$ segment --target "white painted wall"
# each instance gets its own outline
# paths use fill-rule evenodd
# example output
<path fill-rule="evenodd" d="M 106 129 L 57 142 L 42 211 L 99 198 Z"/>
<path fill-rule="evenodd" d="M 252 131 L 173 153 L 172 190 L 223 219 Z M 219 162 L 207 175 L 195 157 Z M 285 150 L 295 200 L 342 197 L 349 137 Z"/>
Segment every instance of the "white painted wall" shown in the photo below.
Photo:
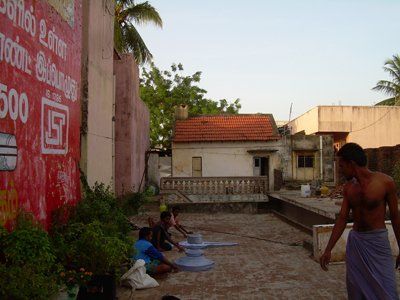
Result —
<path fill-rule="evenodd" d="M 203 177 L 236 176 L 253 176 L 253 156 L 269 156 L 269 166 L 270 190 L 273 190 L 273 169 L 281 169 L 281 161 L 278 152 L 266 154 L 251 154 L 246 151 L 251 150 L 255 150 L 259 149 L 266 150 L 278 150 L 282 149 L 282 141 L 272 142 L 224 142 L 202 143 L 173 143 L 172 148 L 172 177 L 192 177 L 192 157 L 202 157 L 202 173 Z"/>

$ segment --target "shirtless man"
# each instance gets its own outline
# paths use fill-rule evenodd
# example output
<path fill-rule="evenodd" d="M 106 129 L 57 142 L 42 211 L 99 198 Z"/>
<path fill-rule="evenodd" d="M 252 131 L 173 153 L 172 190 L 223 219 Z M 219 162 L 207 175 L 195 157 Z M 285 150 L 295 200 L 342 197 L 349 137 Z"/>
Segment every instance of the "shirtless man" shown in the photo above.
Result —
<path fill-rule="evenodd" d="M 386 204 L 388 205 L 393 229 L 399 246 L 400 244 L 400 221 L 397 201 L 396 186 L 392 178 L 380 172 L 372 172 L 366 167 L 367 159 L 364 150 L 358 145 L 354 143 L 347 143 L 337 153 L 339 160 L 339 167 L 347 180 L 343 192 L 343 201 L 339 216 L 333 228 L 332 233 L 324 253 L 320 259 L 321 268 L 326 271 L 331 258 L 331 251 L 346 227 L 346 223 L 351 209 L 354 222 L 353 227 L 349 234 L 346 247 L 346 280 L 349 299 L 398 299 L 395 276 L 395 269 L 385 224 Z M 400 254 L 396 261 L 396 269 L 400 265 Z"/>

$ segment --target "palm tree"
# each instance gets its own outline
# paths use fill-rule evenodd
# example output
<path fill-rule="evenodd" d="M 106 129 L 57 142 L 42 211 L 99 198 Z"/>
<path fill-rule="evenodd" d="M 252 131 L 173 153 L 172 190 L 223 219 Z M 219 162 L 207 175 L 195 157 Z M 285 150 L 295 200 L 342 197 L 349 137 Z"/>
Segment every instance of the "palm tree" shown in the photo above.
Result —
<path fill-rule="evenodd" d="M 385 63 L 383 68 L 385 72 L 388 72 L 392 80 L 384 80 L 378 81 L 376 85 L 373 90 L 381 91 L 390 96 L 394 97 L 394 105 L 400 105 L 400 56 L 397 54 L 392 56 L 392 59 L 388 59 Z"/>
<path fill-rule="evenodd" d="M 152 55 L 136 28 L 135 25 L 141 25 L 151 23 L 159 27 L 162 27 L 162 20 L 159 14 L 153 6 L 148 3 L 148 1 L 136 4 L 134 0 L 116 0 L 115 7 L 114 34 L 115 48 L 121 52 L 133 52 L 135 58 L 138 64 L 142 64 L 152 59 Z"/>

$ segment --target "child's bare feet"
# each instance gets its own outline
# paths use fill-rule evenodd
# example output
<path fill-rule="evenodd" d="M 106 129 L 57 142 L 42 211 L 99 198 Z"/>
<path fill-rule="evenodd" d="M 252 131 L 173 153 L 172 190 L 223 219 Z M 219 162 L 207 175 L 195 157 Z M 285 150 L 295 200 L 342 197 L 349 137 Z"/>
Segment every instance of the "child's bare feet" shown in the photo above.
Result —
<path fill-rule="evenodd" d="M 168 278 L 168 273 L 162 273 L 160 274 L 161 273 L 157 274 L 151 275 L 154 279 L 164 279 Z"/>

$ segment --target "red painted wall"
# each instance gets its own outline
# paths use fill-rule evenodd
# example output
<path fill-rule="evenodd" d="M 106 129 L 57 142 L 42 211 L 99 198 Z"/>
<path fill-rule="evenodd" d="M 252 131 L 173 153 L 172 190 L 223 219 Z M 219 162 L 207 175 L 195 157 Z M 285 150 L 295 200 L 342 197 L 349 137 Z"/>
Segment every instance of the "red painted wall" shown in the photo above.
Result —
<path fill-rule="evenodd" d="M 21 208 L 32 212 L 44 225 L 49 225 L 51 211 L 64 203 L 75 203 L 80 197 L 79 180 L 80 136 L 80 99 L 81 57 L 82 5 L 81 0 L 0 0 L 0 223 L 3 224 L 14 218 L 17 210 Z"/>
<path fill-rule="evenodd" d="M 146 150 L 149 150 L 150 142 L 149 136 L 150 128 L 150 114 L 147 107 L 140 98 L 139 93 L 139 69 L 132 55 L 130 54 L 122 54 L 120 60 L 114 59 L 114 70 L 116 77 L 115 119 L 115 190 L 117 195 L 122 195 L 125 193 L 133 191 L 135 192 L 139 191 L 139 187 L 143 190 L 145 184 L 144 179 Z"/>

